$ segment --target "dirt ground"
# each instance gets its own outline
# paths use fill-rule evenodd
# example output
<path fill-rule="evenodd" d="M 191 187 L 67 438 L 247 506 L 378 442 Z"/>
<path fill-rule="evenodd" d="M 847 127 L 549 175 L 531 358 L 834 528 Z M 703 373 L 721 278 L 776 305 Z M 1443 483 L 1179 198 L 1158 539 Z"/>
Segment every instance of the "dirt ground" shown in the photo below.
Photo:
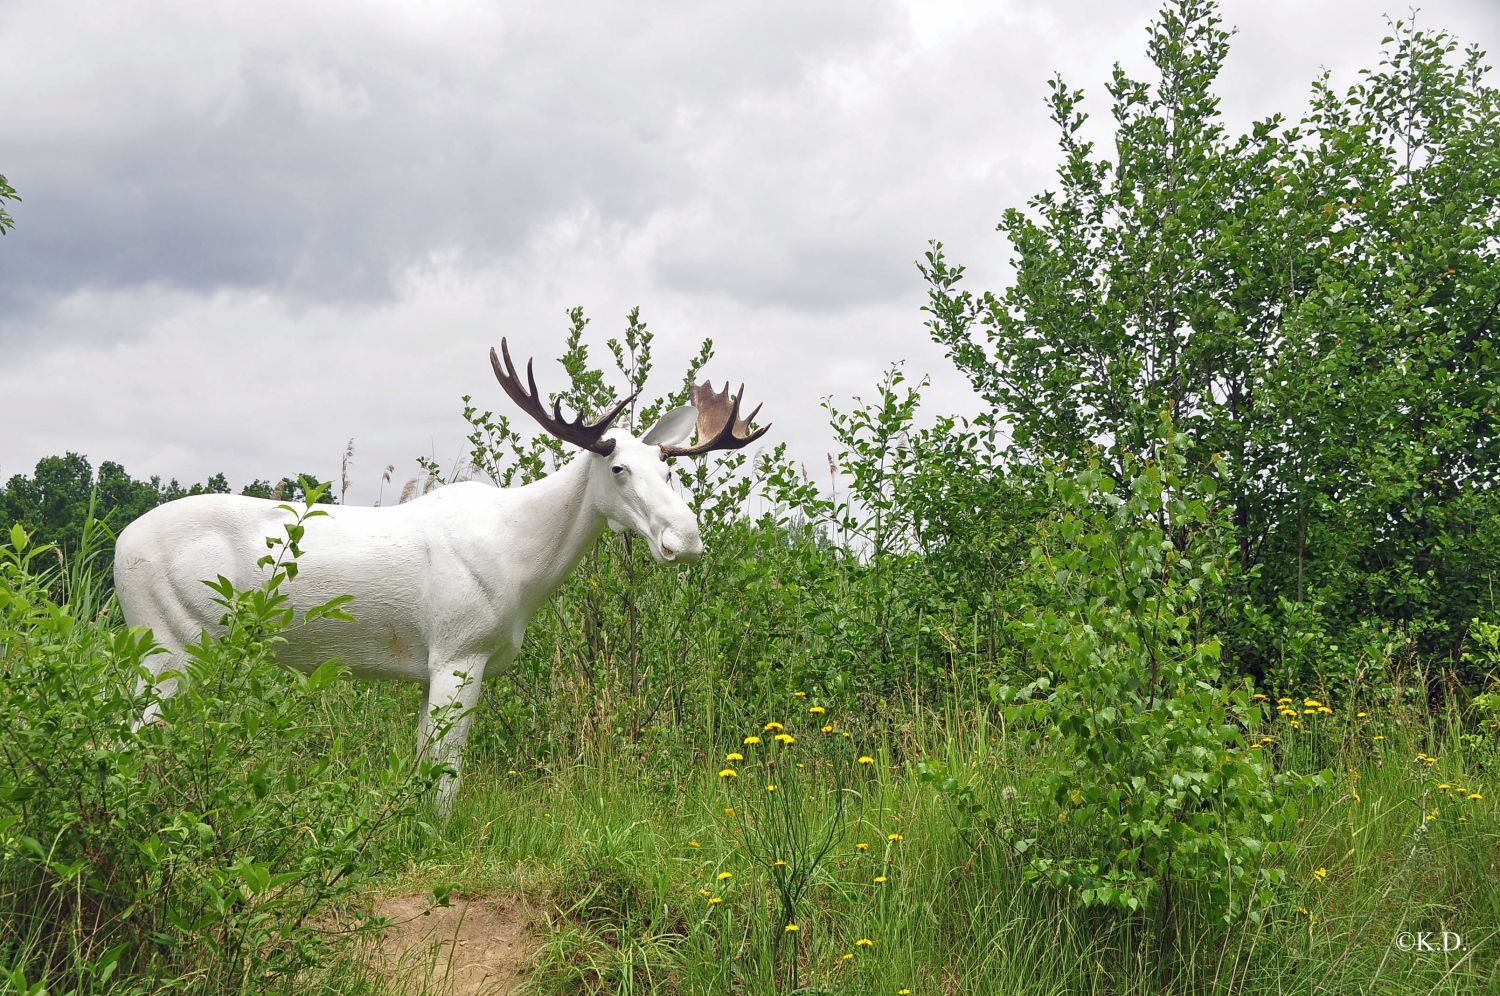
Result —
<path fill-rule="evenodd" d="M 450 906 L 427 911 L 431 900 L 423 893 L 377 900 L 373 912 L 394 922 L 380 935 L 371 959 L 372 969 L 390 980 L 391 992 L 429 996 L 497 996 L 512 993 L 526 977 L 540 938 L 530 927 L 531 915 L 518 900 L 452 896 Z"/>

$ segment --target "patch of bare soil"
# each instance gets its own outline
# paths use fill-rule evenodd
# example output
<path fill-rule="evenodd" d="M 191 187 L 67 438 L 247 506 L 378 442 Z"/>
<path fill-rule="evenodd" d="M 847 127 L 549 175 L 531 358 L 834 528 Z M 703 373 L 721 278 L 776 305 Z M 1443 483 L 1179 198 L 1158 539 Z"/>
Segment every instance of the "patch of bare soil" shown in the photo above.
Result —
<path fill-rule="evenodd" d="M 391 992 L 440 996 L 498 996 L 512 993 L 528 975 L 530 964 L 541 941 L 530 927 L 531 915 L 518 900 L 452 896 L 451 906 L 431 909 L 428 895 L 415 894 L 376 900 L 372 912 L 394 923 L 379 934 L 371 954 L 370 969 L 389 980 Z"/>

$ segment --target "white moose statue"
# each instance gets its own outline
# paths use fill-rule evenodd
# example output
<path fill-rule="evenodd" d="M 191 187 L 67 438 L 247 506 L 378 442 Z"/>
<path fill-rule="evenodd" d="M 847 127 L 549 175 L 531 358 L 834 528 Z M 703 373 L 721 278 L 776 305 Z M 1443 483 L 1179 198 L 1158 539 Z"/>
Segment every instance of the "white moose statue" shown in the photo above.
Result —
<path fill-rule="evenodd" d="M 670 410 L 639 438 L 610 425 L 635 396 L 628 397 L 597 422 L 566 421 L 556 401 L 547 413 L 528 361 L 524 388 L 502 338 L 500 354 L 489 351 L 496 376 L 510 398 L 552 435 L 584 450 L 551 475 L 522 487 L 503 489 L 474 481 L 446 486 L 407 504 L 390 507 L 333 506 L 307 522 L 298 574 L 287 590 L 298 609 L 350 594 L 355 621 L 320 620 L 287 632 L 278 656 L 283 664 L 306 671 L 336 657 L 357 677 L 416 681 L 427 687 L 419 725 L 419 750 L 455 769 L 438 789 L 437 810 L 446 817 L 457 793 L 461 756 L 484 676 L 501 673 L 518 654 L 529 619 L 589 551 L 605 527 L 641 534 L 657 562 L 691 564 L 703 555 L 699 527 L 690 508 L 669 484 L 668 458 L 743 447 L 761 437 L 770 426 L 749 431 L 758 409 L 739 418 L 740 395 L 714 391 L 709 383 L 692 386 L 692 404 Z M 163 504 L 135 520 L 118 537 L 115 562 L 116 591 L 128 625 L 149 628 L 165 651 L 148 659 L 152 677 L 163 696 L 173 693 L 188 644 L 217 627 L 223 612 L 204 580 L 223 575 L 242 589 L 259 583 L 266 536 L 279 534 L 288 514 L 275 500 L 218 494 L 187 497 Z M 449 708 L 457 717 L 434 725 L 433 712 Z M 684 445 L 696 427 L 697 443 Z"/>

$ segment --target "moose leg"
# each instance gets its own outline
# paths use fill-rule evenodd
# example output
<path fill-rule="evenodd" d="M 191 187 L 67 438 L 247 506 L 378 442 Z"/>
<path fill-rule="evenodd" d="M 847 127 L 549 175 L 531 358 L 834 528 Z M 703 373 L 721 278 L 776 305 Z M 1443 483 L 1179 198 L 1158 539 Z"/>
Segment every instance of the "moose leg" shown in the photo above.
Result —
<path fill-rule="evenodd" d="M 439 817 L 445 819 L 450 815 L 459 785 L 463 749 L 480 695 L 485 660 L 481 658 L 450 665 L 432 674 L 425 699 L 419 737 L 429 759 L 452 767 L 452 774 L 443 778 L 439 784 L 436 805 Z"/>

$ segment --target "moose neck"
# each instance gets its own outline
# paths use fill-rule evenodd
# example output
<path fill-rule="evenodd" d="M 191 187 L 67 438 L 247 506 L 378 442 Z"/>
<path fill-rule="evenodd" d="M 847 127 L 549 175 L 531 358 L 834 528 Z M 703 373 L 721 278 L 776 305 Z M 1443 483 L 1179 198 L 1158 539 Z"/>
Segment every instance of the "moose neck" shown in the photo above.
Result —
<path fill-rule="evenodd" d="M 528 611 L 534 611 L 573 571 L 604 530 L 605 520 L 594 507 L 589 493 L 592 453 L 582 452 L 553 473 L 515 491 L 534 511 L 528 518 L 528 529 L 516 538 L 516 549 L 533 573 L 528 586 Z"/>

